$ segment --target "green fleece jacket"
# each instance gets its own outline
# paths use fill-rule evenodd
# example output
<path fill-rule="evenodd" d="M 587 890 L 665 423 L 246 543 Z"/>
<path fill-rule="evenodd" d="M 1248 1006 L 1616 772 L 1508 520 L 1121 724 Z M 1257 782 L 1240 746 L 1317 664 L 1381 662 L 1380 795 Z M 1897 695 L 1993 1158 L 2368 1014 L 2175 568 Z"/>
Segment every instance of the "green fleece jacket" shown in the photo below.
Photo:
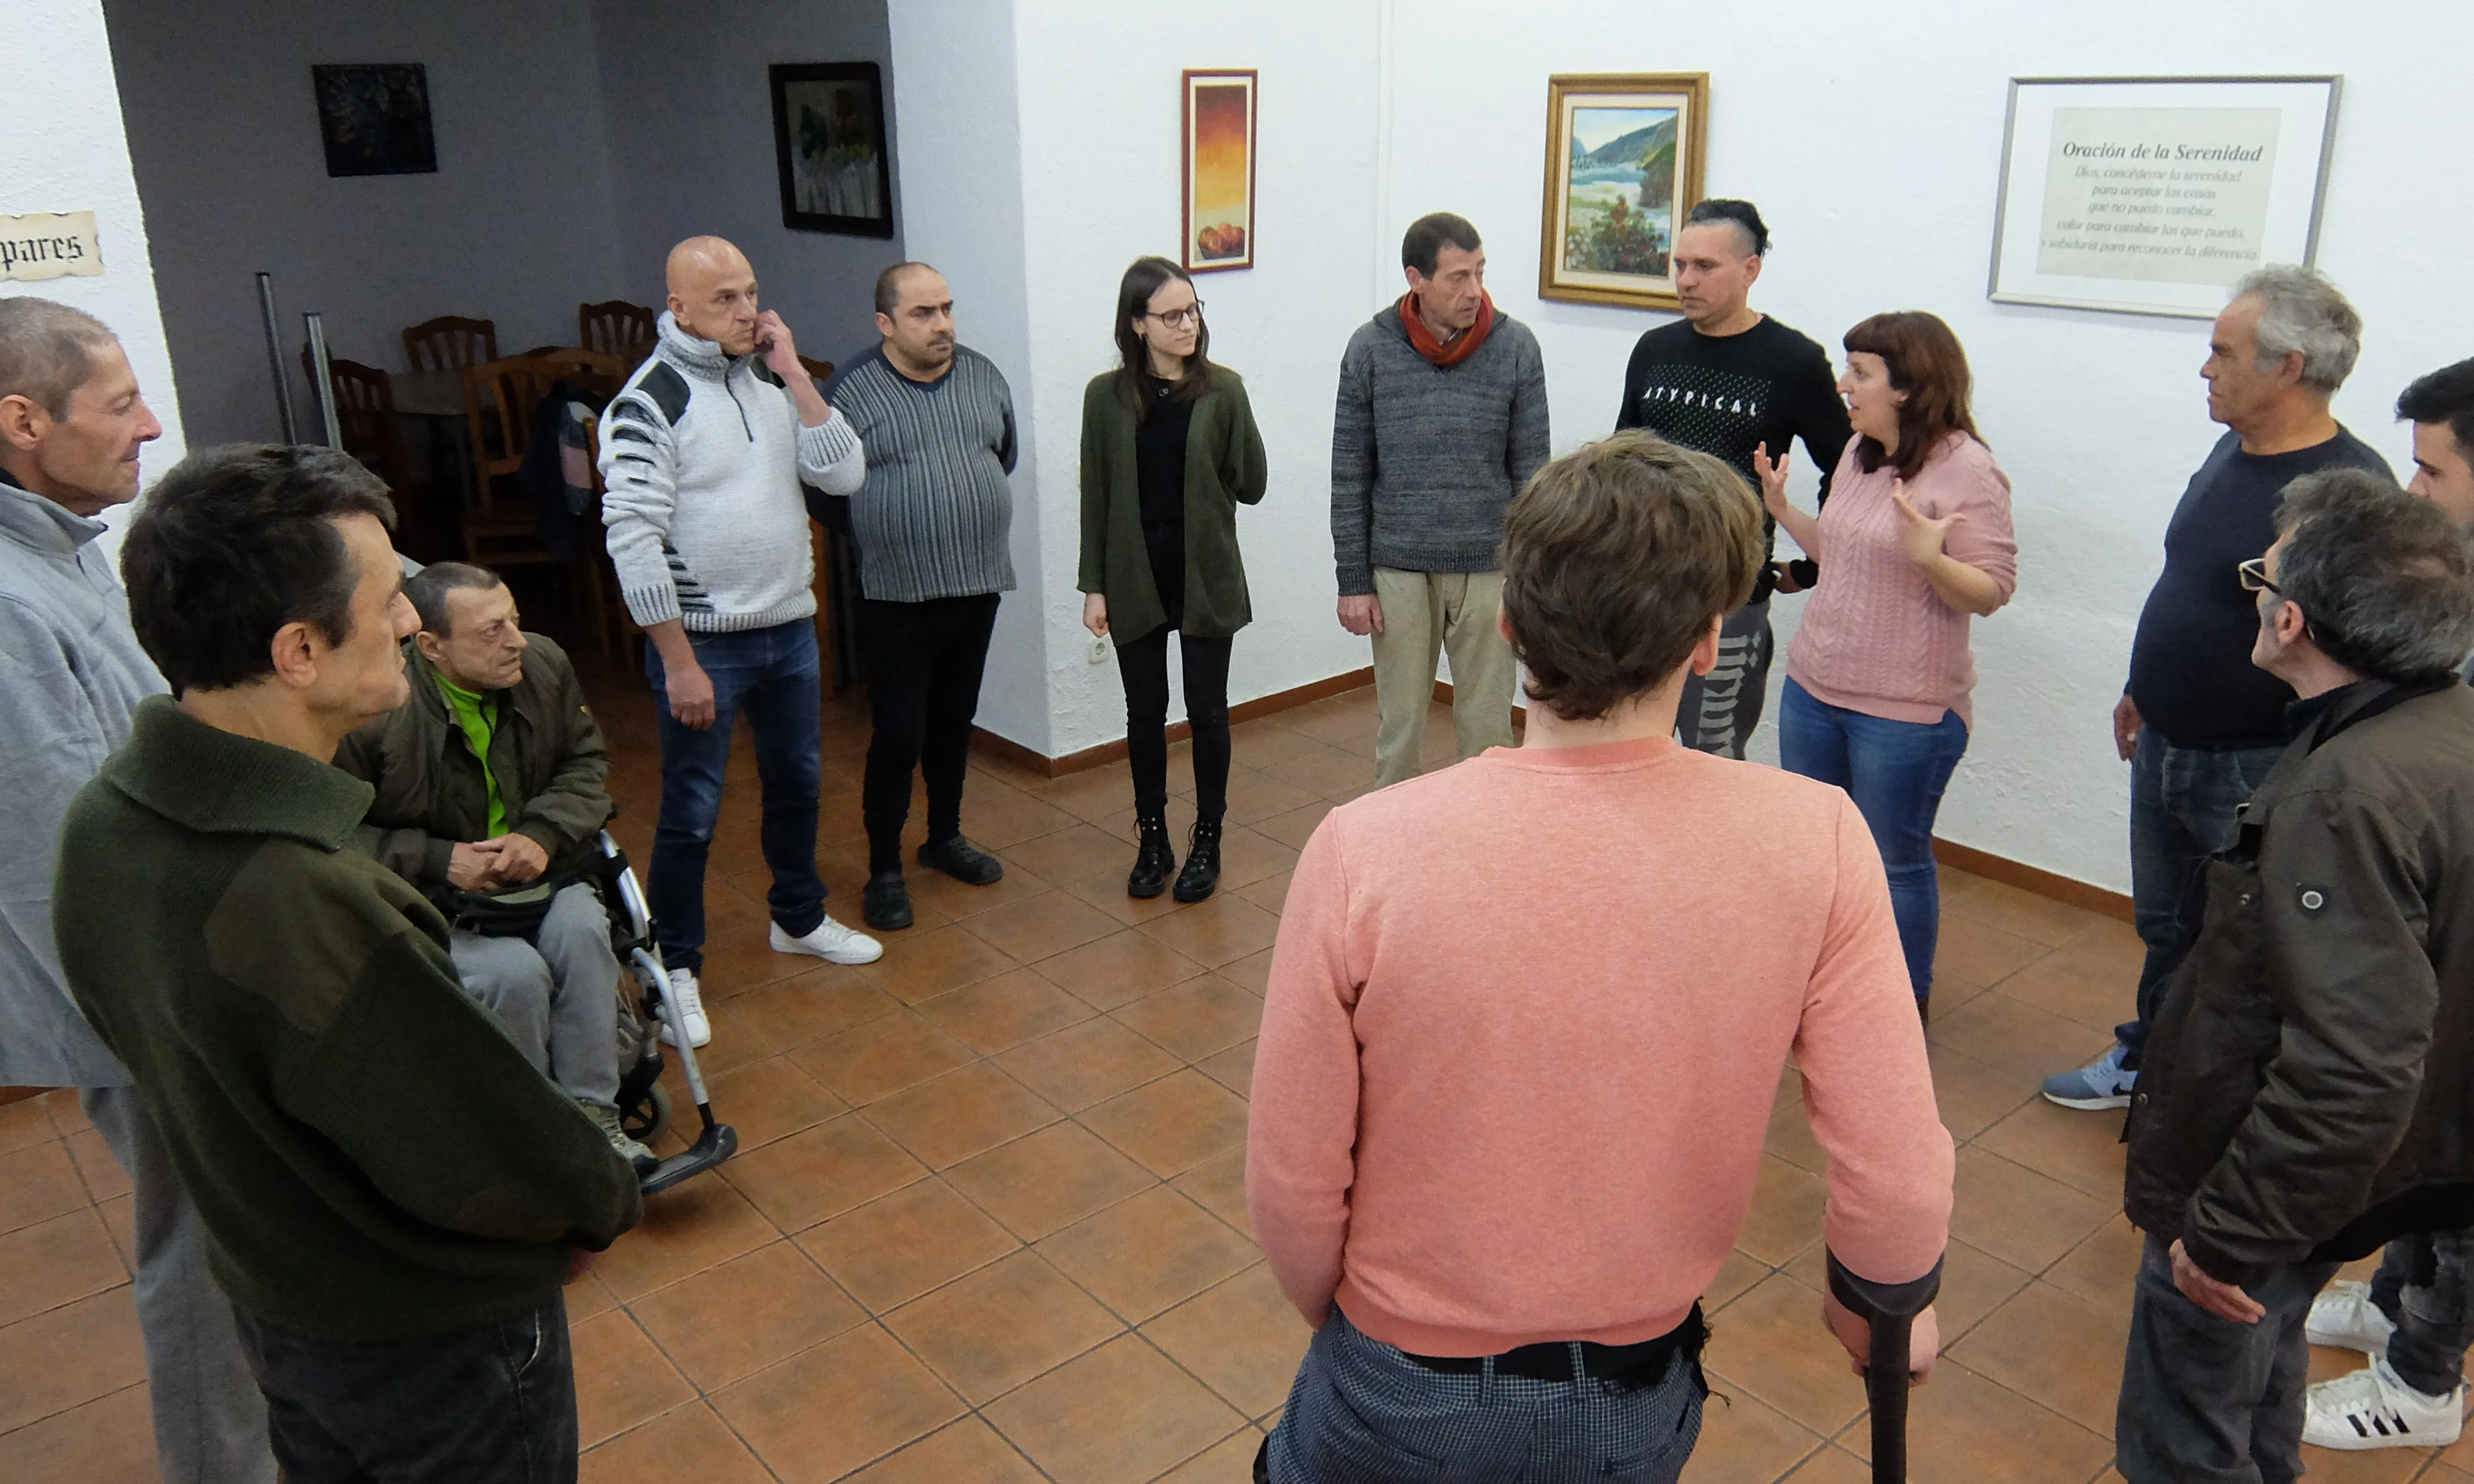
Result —
<path fill-rule="evenodd" d="M 276 1327 L 323 1341 L 371 1344 L 438 1335 L 519 1317 L 546 1302 L 564 1281 L 569 1244 L 600 1250 L 640 1218 L 638 1180 L 571 1100 L 535 1071 L 492 1017 L 464 994 L 445 949 L 446 922 L 408 882 L 352 846 L 371 798 L 370 786 L 304 754 L 213 729 L 158 696 L 140 704 L 131 738 L 76 797 L 64 819 L 53 920 L 69 988 L 83 1013 L 130 1070 L 204 1222 L 214 1277 L 239 1308 Z"/>

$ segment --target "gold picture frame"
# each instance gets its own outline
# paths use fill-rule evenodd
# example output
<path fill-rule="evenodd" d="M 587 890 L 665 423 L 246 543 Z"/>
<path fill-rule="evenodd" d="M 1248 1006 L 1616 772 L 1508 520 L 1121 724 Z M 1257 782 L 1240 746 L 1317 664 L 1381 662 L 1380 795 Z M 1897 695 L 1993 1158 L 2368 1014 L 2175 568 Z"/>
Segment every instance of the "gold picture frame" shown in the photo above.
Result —
<path fill-rule="evenodd" d="M 1256 69 L 1186 69 L 1181 78 L 1183 121 L 1181 264 L 1190 274 L 1250 269 L 1255 261 Z"/>
<path fill-rule="evenodd" d="M 1541 299 L 1648 309 L 1678 308 L 1670 257 L 1674 229 L 1703 196 L 1709 81 L 1708 73 L 1554 75 L 1549 80 L 1539 295 Z"/>

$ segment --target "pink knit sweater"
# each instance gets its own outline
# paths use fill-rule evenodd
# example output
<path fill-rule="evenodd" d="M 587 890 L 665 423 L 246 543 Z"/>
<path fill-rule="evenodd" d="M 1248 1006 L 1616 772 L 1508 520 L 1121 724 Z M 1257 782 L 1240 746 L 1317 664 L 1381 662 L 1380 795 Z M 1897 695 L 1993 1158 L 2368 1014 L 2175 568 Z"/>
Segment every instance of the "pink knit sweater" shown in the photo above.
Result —
<path fill-rule="evenodd" d="M 1931 726 L 1952 710 L 1973 730 L 1971 697 L 1976 676 L 1969 641 L 1970 614 L 1946 605 L 1905 553 L 1901 537 L 1903 518 L 1890 499 L 1896 472 L 1887 465 L 1867 474 L 1856 462 L 1859 440 L 1850 439 L 1819 518 L 1823 540 L 1819 581 L 1787 654 L 1787 674 L 1819 701 L 1868 715 Z M 1946 535 L 1945 554 L 1992 577 L 2005 603 L 2017 586 L 2016 542 L 2010 521 L 2010 483 L 1980 441 L 1953 432 L 1905 488 L 1909 500 L 1925 515 L 1966 515 Z"/>
<path fill-rule="evenodd" d="M 1340 806 L 1319 826 L 1295 869 L 1274 953 L 1252 1088 L 1247 1192 L 1257 1236 L 1286 1295 L 1318 1327 L 1335 1300 L 1365 1333 L 1419 1353 L 1476 1356 L 1540 1340 L 1641 1341 L 1674 1328 L 1714 1278 L 1747 1216 L 1783 1064 L 1794 1053 L 1814 1132 L 1831 1157 L 1823 1229 L 1831 1250 L 1861 1277 L 1896 1283 L 1927 1273 L 1945 1248 L 1953 1168 L 1879 857 L 1864 821 L 1841 791 L 1758 765 L 1718 759 L 1661 738 L 1576 750 L 1505 749 Z"/>

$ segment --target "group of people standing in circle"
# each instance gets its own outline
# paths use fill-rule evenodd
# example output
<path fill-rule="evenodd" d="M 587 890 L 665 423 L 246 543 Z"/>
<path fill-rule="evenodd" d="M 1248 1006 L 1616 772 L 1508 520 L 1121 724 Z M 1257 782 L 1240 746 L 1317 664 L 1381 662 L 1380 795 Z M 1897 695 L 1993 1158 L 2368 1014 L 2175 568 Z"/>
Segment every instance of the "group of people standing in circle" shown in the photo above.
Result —
<path fill-rule="evenodd" d="M 1814 342 L 1749 305 L 1769 248 L 1768 228 L 1751 203 L 1712 198 L 1693 207 L 1671 252 L 1683 319 L 1645 332 L 1631 356 L 1616 422 L 1722 459 L 1762 496 L 1765 544 L 1783 525 L 1805 556 L 1767 563 L 1750 601 L 1727 618 L 1711 669 L 1688 678 L 1676 730 L 1686 747 L 1739 759 L 1760 717 L 1773 654 L 1771 594 L 1812 593 L 1790 653 L 1779 724 L 1782 765 L 1849 791 L 1884 858 L 1912 988 L 1922 1011 L 1930 989 L 1938 916 L 1932 822 L 1972 729 L 1970 621 L 2002 608 L 2017 584 L 2008 483 L 1973 423 L 1966 354 L 1946 323 L 1922 311 L 1873 315 L 1847 332 L 1845 374 Z M 1448 653 L 1458 756 L 1511 743 L 1518 663 L 1499 624 L 1503 519 L 1513 498 L 1551 453 L 1543 359 L 1535 335 L 1491 301 L 1482 238 L 1466 219 L 1439 212 L 1413 223 L 1402 244 L 1406 293 L 1354 332 L 1341 361 L 1330 494 L 1340 624 L 1371 641 L 1377 696 L 1376 786 L 1418 775 L 1439 656 Z M 1114 641 L 1124 683 L 1140 842 L 1127 888 L 1132 896 L 1201 900 L 1216 885 L 1230 753 L 1227 692 L 1232 635 L 1250 619 L 1235 511 L 1264 498 L 1264 448 L 1239 376 L 1209 359 L 1209 332 L 1192 277 L 1168 259 L 1145 256 L 1126 270 L 1114 333 L 1122 362 L 1087 387 L 1082 419 L 1080 586 L 1086 628 Z M 1197 815 L 1181 871 L 1166 826 L 1167 648 L 1176 630 L 1193 747 Z M 1822 473 L 1817 511 L 1802 511 L 1787 494 L 1789 453 L 1798 438 Z"/>

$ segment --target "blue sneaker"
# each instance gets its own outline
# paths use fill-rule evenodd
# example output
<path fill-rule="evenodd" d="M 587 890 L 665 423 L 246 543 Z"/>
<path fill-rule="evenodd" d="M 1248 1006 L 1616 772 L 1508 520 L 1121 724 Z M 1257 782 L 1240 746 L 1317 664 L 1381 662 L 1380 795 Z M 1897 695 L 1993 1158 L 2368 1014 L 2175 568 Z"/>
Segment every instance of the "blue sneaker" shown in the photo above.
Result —
<path fill-rule="evenodd" d="M 2059 1106 L 2081 1111 L 2101 1111 L 2126 1108 L 2130 1103 L 2138 1073 L 2122 1068 L 2125 1050 L 2118 1041 L 2099 1059 L 2086 1066 L 2046 1078 L 2042 1085 L 2043 1095 Z"/>

